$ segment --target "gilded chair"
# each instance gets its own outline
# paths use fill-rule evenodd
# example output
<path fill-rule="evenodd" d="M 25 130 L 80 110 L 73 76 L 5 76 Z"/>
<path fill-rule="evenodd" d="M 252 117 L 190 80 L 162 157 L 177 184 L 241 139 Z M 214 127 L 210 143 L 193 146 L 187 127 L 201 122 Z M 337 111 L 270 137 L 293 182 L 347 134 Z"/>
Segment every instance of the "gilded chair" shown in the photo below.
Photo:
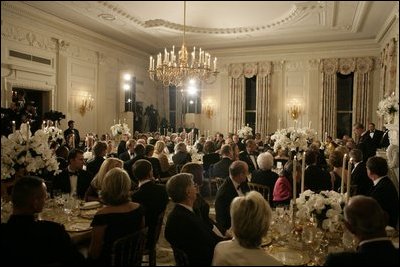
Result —
<path fill-rule="evenodd" d="M 272 204 L 270 198 L 270 188 L 268 186 L 255 183 L 248 182 L 248 185 L 251 191 L 256 191 L 262 194 L 264 198 L 268 201 L 270 205 Z"/>
<path fill-rule="evenodd" d="M 114 242 L 112 246 L 111 259 L 111 266 L 115 267 L 120 266 L 141 266 L 142 262 L 143 253 L 145 248 L 145 244 L 148 228 L 146 227 L 132 234 L 127 235 L 118 239 Z"/>

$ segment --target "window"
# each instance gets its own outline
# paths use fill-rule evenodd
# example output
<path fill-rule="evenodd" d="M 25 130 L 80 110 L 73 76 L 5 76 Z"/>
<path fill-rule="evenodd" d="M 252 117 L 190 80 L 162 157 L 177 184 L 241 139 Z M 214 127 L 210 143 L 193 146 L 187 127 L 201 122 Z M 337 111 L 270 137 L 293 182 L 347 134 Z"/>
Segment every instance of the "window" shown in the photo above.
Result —
<path fill-rule="evenodd" d="M 245 109 L 245 124 L 250 126 L 253 130 L 253 135 L 254 135 L 256 116 L 256 76 L 251 77 L 253 78 L 245 78 L 245 83 L 246 81 L 245 88 L 245 100 L 246 104 Z"/>
<path fill-rule="evenodd" d="M 176 91 L 176 86 L 169 86 L 169 119 L 170 127 L 173 127 L 171 128 L 176 129 L 176 96 L 177 98 L 176 94 L 177 90 Z"/>
<path fill-rule="evenodd" d="M 337 128 L 336 137 L 340 139 L 345 135 L 351 136 L 352 130 L 352 115 L 353 109 L 352 111 L 353 95 L 353 83 L 354 73 L 346 75 L 339 74 L 338 72 L 337 77 Z"/>

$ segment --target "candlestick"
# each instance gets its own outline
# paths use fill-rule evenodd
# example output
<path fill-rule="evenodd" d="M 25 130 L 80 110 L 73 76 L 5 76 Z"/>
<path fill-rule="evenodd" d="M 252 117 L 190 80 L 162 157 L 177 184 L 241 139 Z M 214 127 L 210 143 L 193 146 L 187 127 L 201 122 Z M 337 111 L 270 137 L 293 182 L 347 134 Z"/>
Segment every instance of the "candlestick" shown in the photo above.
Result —
<path fill-rule="evenodd" d="M 297 202 L 296 201 L 296 173 L 297 161 L 297 157 L 295 156 L 293 160 L 293 171 L 292 175 L 293 181 L 293 203 Z"/>
<path fill-rule="evenodd" d="M 305 158 L 306 152 L 303 152 L 302 165 L 301 181 L 301 193 L 305 192 L 304 191 L 304 187 L 305 171 Z"/>
<path fill-rule="evenodd" d="M 58 128 L 58 121 L 55 121 L 55 128 Z"/>
<path fill-rule="evenodd" d="M 15 126 L 15 121 L 12 121 L 12 132 L 15 133 L 16 125 Z"/>
<path fill-rule="evenodd" d="M 30 149 L 29 148 L 29 139 L 30 135 L 29 137 L 30 129 L 29 120 L 27 123 L 27 133 L 26 146 L 26 150 Z"/>
<path fill-rule="evenodd" d="M 116 123 L 116 120 L 114 118 L 113 120 L 113 125 L 117 124 Z"/>
<path fill-rule="evenodd" d="M 349 201 L 350 197 L 350 192 L 351 176 L 351 163 L 352 165 L 351 161 L 353 160 L 349 159 L 348 163 L 347 178 L 347 202 Z"/>
<path fill-rule="evenodd" d="M 310 121 L 309 120 L 308 128 L 311 129 L 311 126 L 312 122 Z"/>
<path fill-rule="evenodd" d="M 118 124 L 122 124 L 120 122 L 120 119 L 118 119 Z"/>
<path fill-rule="evenodd" d="M 73 132 L 72 137 L 72 147 L 75 148 L 75 135 Z"/>
<path fill-rule="evenodd" d="M 123 122 L 126 123 L 126 118 L 125 119 L 124 117 Z"/>
<path fill-rule="evenodd" d="M 281 128 L 281 119 L 279 119 L 278 122 L 278 130 L 282 129 Z"/>
<path fill-rule="evenodd" d="M 42 130 L 44 130 L 46 122 L 43 120 L 42 125 Z"/>
<path fill-rule="evenodd" d="M 347 154 L 345 154 L 343 158 L 342 167 L 342 173 L 341 182 L 340 193 L 343 194 L 344 194 L 344 182 L 345 176 L 344 178 L 345 174 L 345 167 L 347 156 Z"/>

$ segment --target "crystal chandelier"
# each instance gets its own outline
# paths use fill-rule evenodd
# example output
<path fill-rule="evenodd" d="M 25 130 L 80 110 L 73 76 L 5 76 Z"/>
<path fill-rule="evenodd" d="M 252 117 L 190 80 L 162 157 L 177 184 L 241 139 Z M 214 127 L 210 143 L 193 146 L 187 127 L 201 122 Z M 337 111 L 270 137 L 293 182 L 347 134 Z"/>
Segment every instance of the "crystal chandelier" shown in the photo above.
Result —
<path fill-rule="evenodd" d="M 165 86 L 171 85 L 182 86 L 188 79 L 194 79 L 207 82 L 211 78 L 215 78 L 218 73 L 217 68 L 217 58 L 214 56 L 213 65 L 211 68 L 211 55 L 200 48 L 197 54 L 194 46 L 190 59 L 188 56 L 188 52 L 185 43 L 186 21 L 186 1 L 184 1 L 184 14 L 183 37 L 183 43 L 177 57 L 175 54 L 175 49 L 174 45 L 169 53 L 165 47 L 164 54 L 164 59 L 161 52 L 157 56 L 157 62 L 151 55 L 150 58 L 149 75 L 152 80 L 161 82 Z"/>

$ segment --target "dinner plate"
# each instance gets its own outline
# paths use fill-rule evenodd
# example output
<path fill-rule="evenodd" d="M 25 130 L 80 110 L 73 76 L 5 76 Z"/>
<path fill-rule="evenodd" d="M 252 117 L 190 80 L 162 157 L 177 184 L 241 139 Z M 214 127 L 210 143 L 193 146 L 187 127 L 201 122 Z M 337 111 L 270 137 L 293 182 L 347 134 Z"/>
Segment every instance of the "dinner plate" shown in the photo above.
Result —
<path fill-rule="evenodd" d="M 93 219 L 95 215 L 97 212 L 97 210 L 95 209 L 91 209 L 89 210 L 82 210 L 80 214 L 80 218 L 81 217 L 88 219 Z"/>
<path fill-rule="evenodd" d="M 66 225 L 66 231 L 71 232 L 78 232 L 87 231 L 91 229 L 90 222 L 77 222 L 75 223 L 71 223 Z"/>
<path fill-rule="evenodd" d="M 304 253 L 298 250 L 284 247 L 275 247 L 269 251 L 270 255 L 277 259 L 279 261 L 283 264 L 289 266 L 296 266 L 303 265 L 307 264 L 310 260 L 308 256 Z"/>
<path fill-rule="evenodd" d="M 84 210 L 91 209 L 95 209 L 100 207 L 103 205 L 100 202 L 96 201 L 90 201 L 92 202 L 87 202 L 83 204 L 80 208 L 80 209 Z"/>
<path fill-rule="evenodd" d="M 261 242 L 261 246 L 264 247 L 270 245 L 272 242 L 272 238 L 268 236 L 264 237 L 263 237 Z"/>

